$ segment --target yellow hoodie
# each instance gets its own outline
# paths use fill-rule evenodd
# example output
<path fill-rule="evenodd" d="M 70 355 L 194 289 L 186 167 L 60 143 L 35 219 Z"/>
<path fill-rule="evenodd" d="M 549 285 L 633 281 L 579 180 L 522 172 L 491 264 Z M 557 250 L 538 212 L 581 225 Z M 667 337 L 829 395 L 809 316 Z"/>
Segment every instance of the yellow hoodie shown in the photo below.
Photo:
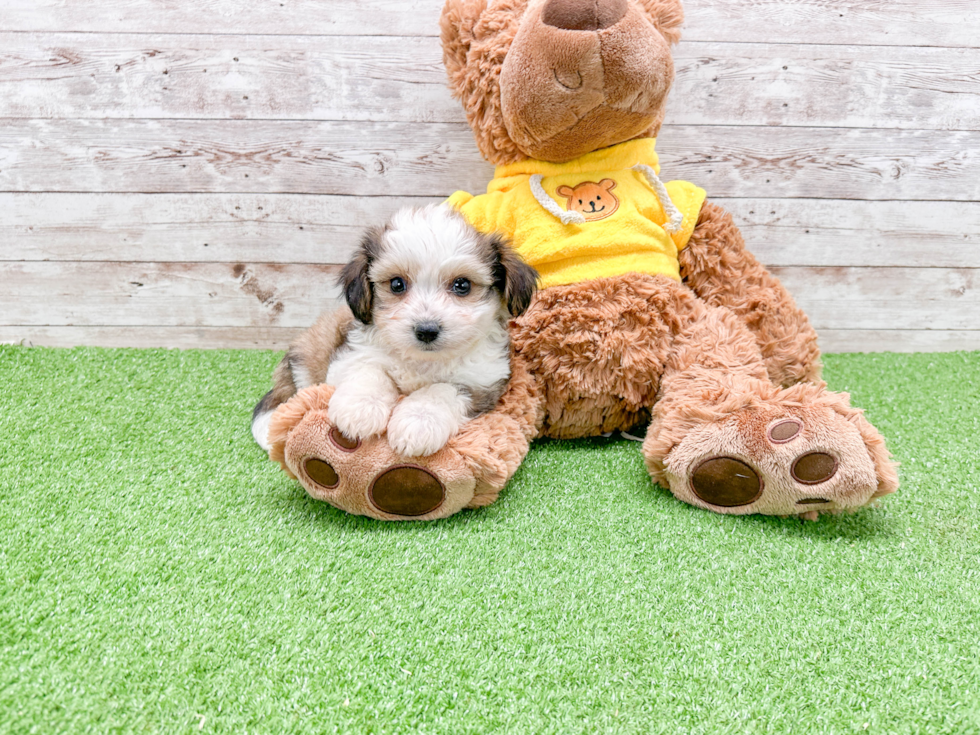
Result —
<path fill-rule="evenodd" d="M 478 231 L 486 232 L 499 231 L 509 236 L 518 252 L 541 274 L 541 287 L 573 283 L 592 278 L 614 276 L 629 272 L 662 274 L 679 280 L 678 254 L 688 243 L 706 195 L 703 190 L 686 181 L 668 181 L 664 186 L 677 211 L 676 232 L 669 221 L 672 208 L 661 206 L 651 176 L 633 166 L 647 166 L 660 173 L 654 139 L 640 139 L 596 151 L 564 164 L 530 160 L 498 167 L 485 195 L 474 196 L 459 190 L 448 199 Z"/>

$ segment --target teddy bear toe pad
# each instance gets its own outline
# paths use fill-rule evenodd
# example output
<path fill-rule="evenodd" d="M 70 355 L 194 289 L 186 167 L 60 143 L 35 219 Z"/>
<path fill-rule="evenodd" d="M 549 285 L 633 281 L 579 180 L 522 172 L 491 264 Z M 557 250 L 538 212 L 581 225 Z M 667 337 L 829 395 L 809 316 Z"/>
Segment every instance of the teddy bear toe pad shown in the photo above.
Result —
<path fill-rule="evenodd" d="M 817 485 L 828 481 L 836 474 L 839 464 L 837 458 L 830 454 L 823 452 L 811 452 L 796 459 L 791 468 L 791 476 L 799 483 L 805 485 Z"/>
<path fill-rule="evenodd" d="M 318 486 L 327 490 L 335 489 L 340 484 L 340 477 L 332 465 L 316 457 L 311 457 L 306 460 L 303 465 L 304 473 L 310 480 Z"/>

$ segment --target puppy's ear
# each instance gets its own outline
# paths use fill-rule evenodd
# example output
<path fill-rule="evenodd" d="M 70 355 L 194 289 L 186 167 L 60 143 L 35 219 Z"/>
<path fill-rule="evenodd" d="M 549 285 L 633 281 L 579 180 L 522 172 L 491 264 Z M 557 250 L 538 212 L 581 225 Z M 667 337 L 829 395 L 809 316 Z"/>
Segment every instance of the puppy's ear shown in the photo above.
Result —
<path fill-rule="evenodd" d="M 446 0 L 440 19 L 441 40 L 443 48 L 444 62 L 450 77 L 453 81 L 465 68 L 469 51 L 476 37 L 474 30 L 481 15 L 486 10 L 487 0 Z"/>
<path fill-rule="evenodd" d="M 526 263 L 511 247 L 507 239 L 498 233 L 483 236 L 494 255 L 493 276 L 494 280 L 493 287 L 501 294 L 510 314 L 516 318 L 526 311 L 536 290 L 539 275 L 535 269 Z"/>
<path fill-rule="evenodd" d="M 383 232 L 382 228 L 370 228 L 363 236 L 359 247 L 353 258 L 342 269 L 339 279 L 339 284 L 343 290 L 346 301 L 354 316 L 365 324 L 371 324 L 374 295 L 373 286 L 369 278 L 369 268 L 380 249 Z"/>

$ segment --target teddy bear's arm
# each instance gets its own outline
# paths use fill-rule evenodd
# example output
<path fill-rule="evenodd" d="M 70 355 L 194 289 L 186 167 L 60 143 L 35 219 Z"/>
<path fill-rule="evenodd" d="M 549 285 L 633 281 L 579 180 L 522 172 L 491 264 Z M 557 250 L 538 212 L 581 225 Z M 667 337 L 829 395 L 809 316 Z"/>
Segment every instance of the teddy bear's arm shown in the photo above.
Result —
<path fill-rule="evenodd" d="M 817 336 L 806 315 L 796 304 L 784 286 L 746 249 L 743 238 L 728 212 L 710 202 L 705 202 L 690 241 L 679 254 L 680 270 L 683 282 L 709 304 L 724 307 L 738 315 L 754 334 L 763 355 L 770 378 L 776 385 L 789 386 L 802 381 L 812 381 L 819 378 L 821 369 Z"/>

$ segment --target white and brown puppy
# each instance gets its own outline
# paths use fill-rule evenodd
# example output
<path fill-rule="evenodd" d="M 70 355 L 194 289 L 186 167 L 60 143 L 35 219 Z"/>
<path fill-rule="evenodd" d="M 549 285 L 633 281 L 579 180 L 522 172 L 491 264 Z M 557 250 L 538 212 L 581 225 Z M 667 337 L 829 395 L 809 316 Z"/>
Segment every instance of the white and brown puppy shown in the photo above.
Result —
<path fill-rule="evenodd" d="M 320 382 L 336 386 L 328 408 L 329 419 L 349 439 L 363 439 L 387 431 L 388 444 L 403 456 L 429 455 L 441 449 L 466 421 L 494 407 L 510 377 L 508 318 L 525 312 L 536 288 L 537 273 L 512 250 L 502 236 L 480 234 L 447 204 L 398 211 L 386 226 L 367 231 L 353 259 L 343 269 L 340 281 L 349 309 L 325 315 L 292 345 L 273 375 L 275 386 L 255 407 L 251 432 L 260 445 L 268 449 L 267 431 L 272 411 L 297 391 Z"/>

